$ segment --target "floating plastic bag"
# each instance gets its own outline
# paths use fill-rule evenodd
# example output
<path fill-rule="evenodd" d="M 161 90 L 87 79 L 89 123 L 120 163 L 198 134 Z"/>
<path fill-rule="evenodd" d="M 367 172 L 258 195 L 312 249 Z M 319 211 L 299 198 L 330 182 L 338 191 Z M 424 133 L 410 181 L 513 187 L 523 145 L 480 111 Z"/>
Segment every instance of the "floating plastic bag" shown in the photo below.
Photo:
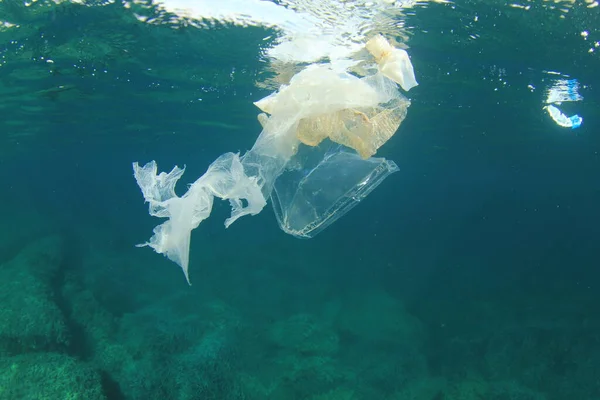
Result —
<path fill-rule="evenodd" d="M 304 119 L 300 121 L 297 132 L 298 139 L 303 143 L 310 146 L 316 146 L 326 138 L 355 150 L 364 160 L 375 154 L 378 149 L 394 135 L 407 113 L 410 102 L 404 98 L 398 97 L 385 104 L 367 108 L 344 109 L 335 113 L 327 114 L 317 117 Z"/>
<path fill-rule="evenodd" d="M 298 120 L 296 136 L 302 143 L 311 146 L 316 146 L 326 138 L 355 150 L 365 159 L 371 156 L 394 134 L 405 117 L 410 102 L 399 93 L 395 84 L 381 74 L 364 78 L 359 78 L 344 72 L 337 72 L 328 65 L 312 65 L 293 77 L 289 85 L 255 103 L 264 112 L 276 116 L 272 119 L 262 114 L 258 119 L 266 130 L 279 132 L 291 120 Z"/>
<path fill-rule="evenodd" d="M 191 231 L 210 215 L 215 198 L 230 200 L 232 215 L 225 222 L 226 228 L 243 215 L 257 215 L 264 207 L 270 197 L 280 226 L 287 233 L 300 237 L 312 237 L 343 215 L 374 189 L 390 174 L 397 170 L 397 165 L 382 158 L 370 158 L 396 131 L 405 116 L 410 102 L 400 93 L 394 81 L 407 90 L 417 85 L 413 70 L 405 51 L 392 48 L 383 37 L 377 37 L 368 47 L 378 61 L 380 72 L 372 76 L 359 78 L 329 64 L 313 64 L 302 70 L 276 92 L 255 103 L 265 113 L 258 116 L 263 129 L 252 148 L 242 156 L 232 153 L 223 154 L 211 164 L 205 174 L 193 183 L 182 197 L 175 195 L 174 186 L 185 170 L 176 167 L 169 173 L 158 173 L 154 160 L 142 167 L 133 163 L 134 175 L 149 206 L 150 215 L 169 219 L 155 228 L 153 237 L 142 246 L 149 246 L 182 267 L 189 284 L 189 251 Z"/>
<path fill-rule="evenodd" d="M 326 228 L 354 207 L 392 173 L 398 171 L 396 164 L 383 158 L 362 159 L 356 153 L 337 144 L 327 141 L 318 147 L 303 146 L 290 162 L 290 166 L 277 180 L 271 195 L 271 200 L 279 225 L 283 231 L 296 237 L 311 238 Z"/>

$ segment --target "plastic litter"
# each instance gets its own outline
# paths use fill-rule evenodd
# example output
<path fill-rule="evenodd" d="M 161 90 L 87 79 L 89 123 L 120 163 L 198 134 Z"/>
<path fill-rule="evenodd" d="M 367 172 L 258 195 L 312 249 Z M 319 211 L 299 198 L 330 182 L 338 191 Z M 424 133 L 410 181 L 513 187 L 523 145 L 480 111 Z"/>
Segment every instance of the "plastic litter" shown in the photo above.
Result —
<path fill-rule="evenodd" d="M 407 52 L 405 50 L 394 48 L 382 35 L 377 35 L 369 40 L 366 45 L 367 50 L 374 56 L 382 74 L 400 85 L 406 91 L 418 85 L 415 76 L 413 67 Z"/>
<path fill-rule="evenodd" d="M 574 129 L 579 128 L 583 122 L 583 118 L 578 115 L 568 117 L 555 105 L 560 105 L 564 102 L 574 102 L 583 100 L 583 96 L 579 95 L 579 82 L 575 79 L 559 79 L 547 90 L 546 106 L 543 108 L 546 108 L 550 116 L 559 126 Z"/>
<path fill-rule="evenodd" d="M 574 115 L 570 117 L 568 117 L 563 113 L 556 107 L 552 105 L 548 105 L 546 108 L 551 117 L 559 126 L 574 129 L 579 128 L 583 122 L 583 118 L 578 115 Z"/>
<path fill-rule="evenodd" d="M 352 75 L 331 64 L 312 64 L 293 76 L 288 85 L 284 85 L 276 92 L 256 102 L 256 106 L 263 112 L 258 117 L 263 129 L 252 148 L 243 155 L 226 153 L 217 158 L 183 196 L 176 196 L 174 189 L 184 170 L 176 166 L 170 173 L 159 172 L 153 160 L 140 168 L 137 162 L 133 164 L 134 176 L 149 207 L 150 215 L 169 219 L 153 229 L 155 234 L 145 244 L 181 266 L 189 284 L 189 256 L 191 231 L 210 215 L 215 197 L 228 200 L 232 208 L 231 217 L 224 222 L 227 227 L 244 215 L 255 215 L 262 211 L 270 198 L 281 229 L 294 236 L 308 238 L 320 232 L 355 206 L 379 185 L 385 178 L 399 169 L 393 161 L 372 157 L 395 133 L 406 116 L 410 103 L 400 92 L 396 84 L 407 90 L 417 85 L 413 68 L 405 51 L 393 48 L 381 35 L 367 42 L 367 49 L 375 57 L 379 72 L 363 77 Z"/>

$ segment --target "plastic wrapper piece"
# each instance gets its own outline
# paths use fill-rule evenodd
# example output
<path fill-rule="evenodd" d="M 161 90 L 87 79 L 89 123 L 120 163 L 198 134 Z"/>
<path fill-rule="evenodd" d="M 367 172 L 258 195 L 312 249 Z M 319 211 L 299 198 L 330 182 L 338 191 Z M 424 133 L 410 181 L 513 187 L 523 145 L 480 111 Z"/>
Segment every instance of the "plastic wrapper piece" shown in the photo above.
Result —
<path fill-rule="evenodd" d="M 327 65 L 315 65 L 305 69 L 292 78 L 289 85 L 255 103 L 260 109 L 272 114 L 270 118 L 263 114 L 258 115 L 265 132 L 276 135 L 296 129 L 297 140 L 309 146 L 316 146 L 326 138 L 354 149 L 365 159 L 371 156 L 394 134 L 405 117 L 407 108 L 411 104 L 398 90 L 396 84 L 381 74 L 363 78 L 333 70 Z"/>
<path fill-rule="evenodd" d="M 327 140 L 318 147 L 302 146 L 290 162 L 288 167 L 276 182 L 271 195 L 271 200 L 280 228 L 287 233 L 300 238 L 311 238 L 333 223 L 355 206 L 380 184 L 386 177 L 399 170 L 394 162 L 379 158 L 362 159 L 355 153 Z"/>
<path fill-rule="evenodd" d="M 239 155 L 232 153 L 225 153 L 210 165 L 206 173 L 190 186 L 187 192 L 181 197 L 176 196 L 174 187 L 185 170 L 176 167 L 169 173 L 157 173 L 157 164 L 153 161 L 141 167 L 137 163 L 133 163 L 134 175 L 148 205 L 151 216 L 170 218 L 166 222 L 154 228 L 154 234 L 149 241 L 138 246 L 150 246 L 157 252 L 163 254 L 182 268 L 188 282 L 189 251 L 191 231 L 210 215 L 215 197 L 229 200 L 232 207 L 231 217 L 226 220 L 225 225 L 228 226 L 241 216 L 248 214 L 258 214 L 267 204 L 254 177 L 246 176 Z"/>
<path fill-rule="evenodd" d="M 579 115 L 575 115 L 568 117 L 563 113 L 556 107 L 552 105 L 549 105 L 545 107 L 553 120 L 560 126 L 573 129 L 579 128 L 584 120 Z"/>
<path fill-rule="evenodd" d="M 175 186 L 185 170 L 175 167 L 171 172 L 158 174 L 154 160 L 142 167 L 133 163 L 134 175 L 149 206 L 150 215 L 168 219 L 154 229 L 154 235 L 143 246 L 148 246 L 180 265 L 189 284 L 188 272 L 191 231 L 210 215 L 215 197 L 228 200 L 232 208 L 231 217 L 225 221 L 226 228 L 243 215 L 258 215 L 270 197 L 281 229 L 294 236 L 307 238 L 312 237 L 345 214 L 373 190 L 389 175 L 399 169 L 392 161 L 371 157 L 394 134 L 405 117 L 410 102 L 398 91 L 398 82 L 406 91 L 417 84 L 406 52 L 392 48 L 382 36 L 369 43 L 369 51 L 376 57 L 380 72 L 360 78 L 342 70 L 340 64 L 311 64 L 296 74 L 276 92 L 255 103 L 264 113 L 258 116 L 262 130 L 252 148 L 243 155 L 226 153 L 217 158 L 200 178 L 190 185 L 186 193 L 180 197 L 175 193 Z"/>
<path fill-rule="evenodd" d="M 327 137 L 335 142 L 356 150 L 363 159 L 367 159 L 376 153 L 378 149 L 393 136 L 406 116 L 410 102 L 406 99 L 399 97 L 381 106 L 358 109 L 347 109 L 334 113 L 301 120 L 298 127 L 297 136 L 302 143 L 311 146 L 317 146 Z"/>
<path fill-rule="evenodd" d="M 413 67 L 407 52 L 405 50 L 394 48 L 382 35 L 377 35 L 369 40 L 366 45 L 367 50 L 372 54 L 376 61 L 382 74 L 400 85 L 406 92 L 418 85 L 415 76 Z"/>
<path fill-rule="evenodd" d="M 387 102 L 391 93 L 379 91 L 366 80 L 344 72 L 336 71 L 326 64 L 315 64 L 307 67 L 292 78 L 289 85 L 283 85 L 280 90 L 254 103 L 262 111 L 275 116 L 275 120 L 297 120 L 338 111 L 346 108 L 374 106 L 381 102 Z M 272 127 L 265 127 L 274 131 L 280 131 Z"/>

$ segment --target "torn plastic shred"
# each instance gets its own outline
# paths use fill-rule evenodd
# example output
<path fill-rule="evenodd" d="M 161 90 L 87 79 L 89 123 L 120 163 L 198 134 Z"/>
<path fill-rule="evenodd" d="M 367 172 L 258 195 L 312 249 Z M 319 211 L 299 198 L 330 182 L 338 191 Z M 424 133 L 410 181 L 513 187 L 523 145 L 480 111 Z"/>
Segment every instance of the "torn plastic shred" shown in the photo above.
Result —
<path fill-rule="evenodd" d="M 343 216 L 369 194 L 391 174 L 399 170 L 393 161 L 373 156 L 396 132 L 406 116 L 410 101 L 400 92 L 398 85 L 407 91 L 417 85 L 412 65 L 406 51 L 393 47 L 383 36 L 377 35 L 365 45 L 377 64 L 377 71 L 360 76 L 349 73 L 330 63 L 317 63 L 306 66 L 276 92 L 254 103 L 263 113 L 258 116 L 262 129 L 252 147 L 242 155 L 229 152 L 218 157 L 181 197 L 175 193 L 175 186 L 185 169 L 176 167 L 169 172 L 159 172 L 155 160 L 143 165 L 133 163 L 134 176 L 149 207 L 150 216 L 169 219 L 154 228 L 154 236 L 139 246 L 148 246 L 179 265 L 190 283 L 188 272 L 191 232 L 210 216 L 215 199 L 229 200 L 232 210 L 231 217 L 225 221 L 226 228 L 243 215 L 255 215 L 261 212 L 270 200 L 280 227 L 284 232 L 299 238 L 311 238 Z"/>
<path fill-rule="evenodd" d="M 559 126 L 574 129 L 579 128 L 583 122 L 583 118 L 578 115 L 574 115 L 570 117 L 568 117 L 563 113 L 556 107 L 552 105 L 548 105 L 546 108 L 551 117 Z"/>
<path fill-rule="evenodd" d="M 579 128 L 583 122 L 583 118 L 578 115 L 568 117 L 556 106 L 561 104 L 564 102 L 575 102 L 583 100 L 583 96 L 579 94 L 580 83 L 575 79 L 559 79 L 548 89 L 545 108 L 556 124 L 562 127 L 574 129 Z"/>

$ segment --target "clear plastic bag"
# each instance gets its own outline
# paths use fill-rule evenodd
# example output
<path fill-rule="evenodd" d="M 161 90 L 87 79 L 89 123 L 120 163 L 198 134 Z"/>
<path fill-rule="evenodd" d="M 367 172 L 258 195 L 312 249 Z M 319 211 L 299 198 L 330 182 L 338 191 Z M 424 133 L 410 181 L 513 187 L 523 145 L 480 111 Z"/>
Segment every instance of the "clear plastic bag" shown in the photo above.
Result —
<path fill-rule="evenodd" d="M 133 163 L 134 175 L 153 216 L 169 219 L 154 228 L 154 235 L 143 246 L 149 246 L 178 264 L 188 279 L 190 237 L 192 230 L 210 215 L 215 198 L 230 200 L 232 215 L 225 222 L 226 228 L 241 216 L 259 214 L 270 197 L 281 229 L 294 236 L 308 238 L 313 237 L 354 207 L 392 173 L 399 169 L 393 161 L 370 157 L 393 136 L 404 119 L 410 102 L 398 91 L 397 82 L 406 90 L 417 85 L 409 58 L 405 51 L 393 48 L 383 37 L 377 36 L 366 45 L 377 61 L 379 72 L 371 76 L 360 77 L 341 71 L 330 64 L 313 64 L 299 72 L 276 92 L 255 103 L 265 113 L 258 116 L 263 129 L 252 148 L 242 156 L 232 153 L 224 153 L 212 163 L 204 175 L 197 179 L 181 198 L 175 194 L 174 187 L 184 170 L 176 167 L 169 173 L 159 173 L 154 160 L 142 167 Z"/>
<path fill-rule="evenodd" d="M 380 158 L 363 159 L 354 152 L 327 140 L 318 147 L 303 146 L 289 163 L 289 167 L 276 180 L 271 196 L 271 200 L 280 228 L 287 233 L 300 238 L 312 238 L 345 214 L 369 194 L 387 177 L 399 169 L 393 161 Z"/>

